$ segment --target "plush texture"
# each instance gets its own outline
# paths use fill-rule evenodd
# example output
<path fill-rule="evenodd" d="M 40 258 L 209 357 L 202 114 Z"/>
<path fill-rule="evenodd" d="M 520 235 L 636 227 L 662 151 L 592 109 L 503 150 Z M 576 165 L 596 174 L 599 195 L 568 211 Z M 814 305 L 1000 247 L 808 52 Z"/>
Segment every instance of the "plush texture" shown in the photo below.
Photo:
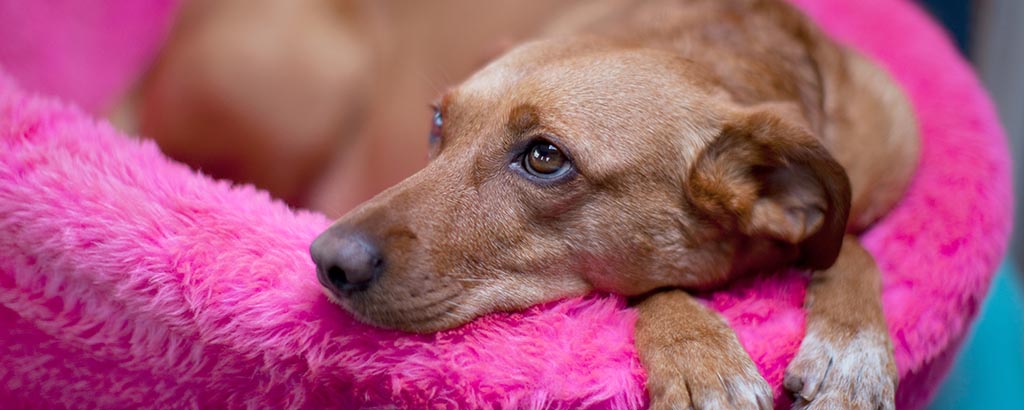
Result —
<path fill-rule="evenodd" d="M 213 181 L 165 158 L 153 143 L 127 138 L 73 105 L 26 91 L 15 83 L 19 70 L 0 71 L 0 329 L 0 403 L 13 408 L 192 408 L 196 407 L 349 408 L 394 404 L 401 408 L 639 408 L 645 406 L 644 375 L 631 340 L 635 315 L 619 297 L 598 295 L 551 303 L 518 313 L 496 313 L 457 329 L 430 335 L 408 335 L 364 326 L 324 299 L 306 250 L 313 237 L 329 223 L 322 215 L 292 210 L 254 189 Z M 1011 206 L 1007 147 L 991 104 L 970 69 L 937 26 L 907 1 L 795 0 L 836 38 L 859 48 L 891 70 L 913 100 L 923 134 L 922 161 L 904 201 L 862 238 L 884 271 L 884 304 L 902 380 L 897 395 L 899 408 L 921 408 L 931 397 L 974 317 L 1007 242 Z M 779 407 L 789 403 L 779 384 L 803 334 L 805 276 L 795 273 L 756 277 L 708 296 L 708 303 L 724 315 L 775 390 Z M 87 108 L 118 90 L 68 91 L 59 80 L 45 91 L 84 99 Z"/>

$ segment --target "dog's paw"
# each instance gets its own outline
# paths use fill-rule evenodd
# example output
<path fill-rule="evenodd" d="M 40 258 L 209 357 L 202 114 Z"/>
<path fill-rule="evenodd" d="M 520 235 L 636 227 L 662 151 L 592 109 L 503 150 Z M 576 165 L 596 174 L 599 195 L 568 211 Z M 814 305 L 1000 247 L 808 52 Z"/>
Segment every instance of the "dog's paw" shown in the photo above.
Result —
<path fill-rule="evenodd" d="M 819 332 L 809 332 L 802 343 L 798 353 L 787 369 L 784 380 L 784 387 L 795 395 L 794 409 L 893 409 L 898 376 L 888 336 L 880 332 L 863 331 L 851 337 L 825 337 Z"/>
<path fill-rule="evenodd" d="M 674 409 L 747 409 L 770 410 L 773 405 L 772 389 L 757 370 L 753 362 L 742 352 L 742 357 L 711 360 L 701 363 L 693 357 L 679 356 L 672 359 L 676 377 L 652 379 L 647 382 L 650 395 L 650 408 L 654 410 Z"/>

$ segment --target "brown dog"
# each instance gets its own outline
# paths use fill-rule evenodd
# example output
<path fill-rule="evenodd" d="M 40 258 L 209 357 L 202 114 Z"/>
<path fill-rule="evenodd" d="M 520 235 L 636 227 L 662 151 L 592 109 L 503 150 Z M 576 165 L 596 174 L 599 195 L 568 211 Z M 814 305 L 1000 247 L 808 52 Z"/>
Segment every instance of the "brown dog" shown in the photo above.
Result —
<path fill-rule="evenodd" d="M 342 218 L 312 244 L 311 251 L 327 295 L 366 323 L 424 333 L 457 326 L 488 312 L 519 309 L 544 301 L 600 290 L 638 297 L 636 339 L 654 408 L 771 408 L 771 390 L 726 323 L 682 290 L 704 290 L 720 286 L 741 275 L 791 266 L 814 271 L 807 293 L 807 336 L 787 372 L 785 386 L 795 394 L 798 408 L 892 408 L 897 380 L 890 342 L 881 309 L 879 270 L 854 235 L 884 214 L 900 196 L 916 163 L 917 137 L 909 106 L 887 75 L 857 55 L 831 42 L 799 13 L 780 0 L 650 0 L 645 2 L 613 1 L 585 5 L 556 23 L 549 39 L 517 47 L 440 98 L 431 135 L 431 162 L 426 168 Z"/>

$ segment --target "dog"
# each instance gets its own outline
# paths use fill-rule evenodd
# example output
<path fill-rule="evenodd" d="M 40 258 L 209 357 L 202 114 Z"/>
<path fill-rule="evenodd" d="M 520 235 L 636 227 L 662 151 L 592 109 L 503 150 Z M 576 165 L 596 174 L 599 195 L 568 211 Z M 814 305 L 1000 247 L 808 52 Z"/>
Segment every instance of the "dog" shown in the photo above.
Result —
<path fill-rule="evenodd" d="M 653 408 L 772 408 L 773 392 L 726 323 L 687 292 L 719 288 L 744 275 L 796 267 L 812 272 L 806 295 L 806 336 L 785 374 L 784 386 L 794 395 L 796 408 L 893 409 L 898 376 L 880 301 L 880 270 L 855 236 L 883 216 L 899 200 L 912 175 L 919 151 L 916 125 L 908 102 L 888 74 L 856 53 L 831 41 L 797 10 L 781 0 L 613 0 L 581 4 L 556 19 L 540 38 L 512 49 L 437 99 L 429 140 L 431 161 L 424 169 L 345 215 L 312 242 L 310 251 L 327 296 L 365 323 L 414 332 L 430 332 L 456 327 L 489 312 L 516 310 L 547 301 L 604 290 L 632 298 L 638 311 L 635 338 Z"/>

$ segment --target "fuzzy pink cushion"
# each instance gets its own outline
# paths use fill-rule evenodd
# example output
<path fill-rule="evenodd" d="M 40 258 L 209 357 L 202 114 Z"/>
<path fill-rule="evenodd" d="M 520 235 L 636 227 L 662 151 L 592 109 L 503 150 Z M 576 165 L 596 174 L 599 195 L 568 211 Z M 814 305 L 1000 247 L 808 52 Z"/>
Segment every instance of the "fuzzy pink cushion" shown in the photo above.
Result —
<path fill-rule="evenodd" d="M 456 330 L 430 335 L 410 335 L 363 326 L 323 297 L 306 250 L 309 242 L 329 222 L 321 215 L 291 210 L 259 191 L 209 179 L 165 158 L 152 143 L 129 139 L 71 105 L 23 91 L 0 70 L 0 329 L 0 403 L 7 407 L 136 408 L 228 407 L 349 408 L 393 404 L 403 408 L 637 408 L 645 406 L 644 375 L 631 340 L 635 315 L 618 296 L 592 296 L 551 303 L 522 312 L 493 314 Z M 899 408 L 922 408 L 938 385 L 978 308 L 1006 244 L 1011 210 L 1008 153 L 993 108 L 972 72 L 937 26 L 907 1 L 796 0 L 832 34 L 866 52 L 890 69 L 912 98 L 924 136 L 921 166 L 904 201 L 863 238 L 884 271 L 884 302 L 901 377 Z M 728 319 L 764 375 L 776 388 L 777 406 L 789 401 L 778 386 L 803 334 L 804 278 L 793 274 L 755 278 L 709 296 L 709 303 Z"/>

